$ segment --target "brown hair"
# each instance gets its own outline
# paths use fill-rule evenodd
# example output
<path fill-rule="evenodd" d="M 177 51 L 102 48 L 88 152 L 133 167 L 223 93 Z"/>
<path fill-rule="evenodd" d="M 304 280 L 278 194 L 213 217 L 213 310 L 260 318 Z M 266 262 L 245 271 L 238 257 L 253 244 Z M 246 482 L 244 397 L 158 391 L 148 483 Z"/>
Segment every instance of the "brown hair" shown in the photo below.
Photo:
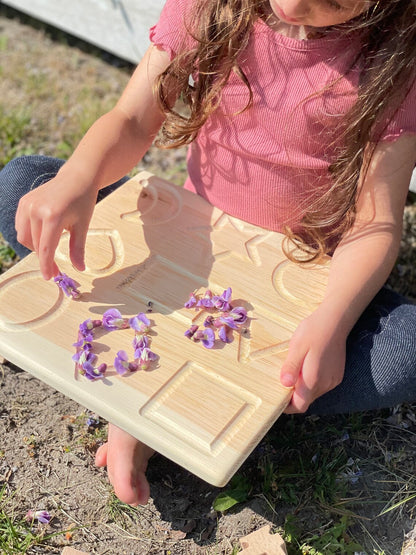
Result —
<path fill-rule="evenodd" d="M 338 27 L 346 33 L 360 33 L 362 48 L 354 65 L 360 66 L 360 81 L 357 100 L 337 131 L 343 145 L 329 169 L 332 176 L 332 184 L 329 190 L 312 203 L 301 222 L 301 233 L 295 236 L 289 228 L 284 229 L 287 236 L 303 253 L 302 259 L 311 260 L 331 251 L 339 238 L 353 225 L 360 173 L 366 171 L 373 151 L 385 127 L 409 91 L 415 78 L 416 0 L 379 0 L 366 13 Z M 252 95 L 249 83 L 238 62 L 239 55 L 247 46 L 253 23 L 257 17 L 265 17 L 263 10 L 264 0 L 196 0 L 190 20 L 198 24 L 187 25 L 187 32 L 193 43 L 193 47 L 184 48 L 174 59 L 156 83 L 156 90 L 160 105 L 166 116 L 158 142 L 160 147 L 171 148 L 192 142 L 210 115 L 219 105 L 222 90 L 232 72 L 236 73 L 248 87 L 250 99 L 245 109 L 250 108 Z M 189 111 L 187 115 L 177 111 L 169 103 L 169 86 L 174 81 Z M 191 83 L 188 76 L 195 76 L 195 82 Z M 286 246 L 287 256 L 294 257 Z M 364 158 L 364 151 L 371 153 Z"/>

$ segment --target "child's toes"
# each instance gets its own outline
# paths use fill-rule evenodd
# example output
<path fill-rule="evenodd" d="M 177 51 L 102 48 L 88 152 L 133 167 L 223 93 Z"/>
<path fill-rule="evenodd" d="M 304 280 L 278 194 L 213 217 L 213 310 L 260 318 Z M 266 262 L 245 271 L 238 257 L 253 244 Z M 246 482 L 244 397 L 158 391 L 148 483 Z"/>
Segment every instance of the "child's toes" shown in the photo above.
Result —
<path fill-rule="evenodd" d="M 144 473 L 140 473 L 137 478 L 136 485 L 136 490 L 138 495 L 137 498 L 137 504 L 141 505 L 145 505 L 148 503 L 150 495 L 150 487 Z"/>
<path fill-rule="evenodd" d="M 95 465 L 98 467 L 103 467 L 107 465 L 107 463 L 108 443 L 105 443 L 99 447 L 95 455 Z"/>

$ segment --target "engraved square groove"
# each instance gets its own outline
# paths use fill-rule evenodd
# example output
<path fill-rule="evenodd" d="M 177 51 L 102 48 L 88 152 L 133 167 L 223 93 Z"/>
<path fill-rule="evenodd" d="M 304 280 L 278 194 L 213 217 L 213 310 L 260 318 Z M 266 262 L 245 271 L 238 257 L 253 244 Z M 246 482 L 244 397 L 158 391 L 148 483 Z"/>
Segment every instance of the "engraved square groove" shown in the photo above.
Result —
<path fill-rule="evenodd" d="M 215 457 L 225 448 L 232 438 L 252 417 L 261 404 L 261 399 L 257 396 L 223 377 L 214 371 L 200 366 L 193 362 L 188 361 L 178 370 L 140 410 L 140 415 L 161 426 L 180 439 L 208 454 Z M 199 402 L 194 402 L 197 395 Z"/>

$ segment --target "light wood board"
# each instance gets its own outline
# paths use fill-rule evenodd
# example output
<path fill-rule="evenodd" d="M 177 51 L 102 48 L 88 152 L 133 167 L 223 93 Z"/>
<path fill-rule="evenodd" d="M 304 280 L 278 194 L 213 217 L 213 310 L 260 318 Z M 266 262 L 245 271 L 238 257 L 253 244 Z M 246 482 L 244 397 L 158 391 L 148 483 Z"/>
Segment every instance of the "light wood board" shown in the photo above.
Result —
<path fill-rule="evenodd" d="M 227 482 L 283 411 L 291 393 L 279 383 L 279 372 L 292 334 L 300 321 L 312 312 L 323 298 L 330 263 L 305 267 L 287 261 L 281 249 L 282 236 L 235 219 L 211 206 L 202 198 L 147 173 L 143 172 L 98 204 L 95 210 L 88 235 L 86 255 L 87 269 L 82 273 L 73 269 L 68 259 L 68 233 L 63 235 L 56 254 L 58 266 L 79 283 L 82 294 L 80 300 L 69 300 L 53 281 L 45 282 L 40 275 L 37 257 L 33 253 L 0 277 L 0 355 L 132 434 L 156 450 L 212 484 L 222 486 Z M 121 378 L 111 366 L 104 380 L 91 382 L 84 377 L 75 378 L 72 357 L 79 323 L 88 318 L 100 318 L 107 308 L 118 308 L 126 318 L 147 310 L 149 301 L 153 306 L 149 316 L 153 324 L 152 349 L 160 356 L 157 367 Z M 249 316 L 245 333 L 235 334 L 233 342 L 209 350 L 185 337 L 184 332 L 193 323 L 202 323 L 206 314 L 182 307 L 192 291 L 209 289 L 220 295 L 229 285 L 233 291 L 233 304 L 246 306 Z M 111 365 L 119 348 L 131 353 L 132 330 L 119 330 L 97 337 L 96 348 L 99 359 Z"/>

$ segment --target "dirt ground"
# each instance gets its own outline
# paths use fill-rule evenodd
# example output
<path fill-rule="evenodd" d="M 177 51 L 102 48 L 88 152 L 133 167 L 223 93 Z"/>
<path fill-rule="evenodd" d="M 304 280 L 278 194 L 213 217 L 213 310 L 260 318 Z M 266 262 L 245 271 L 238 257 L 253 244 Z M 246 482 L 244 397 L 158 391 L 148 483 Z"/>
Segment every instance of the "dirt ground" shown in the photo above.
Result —
<path fill-rule="evenodd" d="M 283 502 L 272 505 L 260 491 L 233 510 L 223 514 L 213 511 L 212 504 L 220 490 L 207 484 L 158 454 L 152 459 L 148 473 L 151 489 L 151 498 L 148 505 L 138 510 L 131 510 L 116 501 L 107 482 L 105 470 L 96 469 L 93 463 L 94 452 L 105 433 L 105 425 L 84 408 L 6 361 L 0 367 L 0 487 L 3 483 L 13 495 L 6 506 L 13 514 L 21 515 L 30 509 L 47 509 L 53 517 L 47 531 L 55 531 L 59 534 L 45 545 L 33 548 L 29 553 L 60 554 L 65 544 L 96 554 L 173 555 L 231 555 L 238 551 L 238 539 L 268 523 L 274 531 L 284 526 L 286 515 L 295 508 Z M 72 70 L 86 68 L 92 78 L 106 80 L 112 90 L 118 92 L 126 78 L 108 60 L 92 56 L 64 43 L 54 43 L 44 32 L 18 19 L 0 16 L 0 33 L 26 54 L 33 74 L 56 71 L 46 60 L 53 57 L 55 66 L 60 62 L 60 71 L 69 63 Z M 410 542 L 414 525 L 410 509 L 375 519 L 378 510 L 372 508 L 371 497 L 376 488 L 374 467 L 371 468 L 372 489 L 362 484 L 356 495 L 369 497 L 367 513 L 361 515 L 355 528 L 358 538 L 369 546 L 368 555 L 375 553 L 376 545 L 384 555 L 399 555 L 406 535 L 410 536 L 404 555 L 416 554 L 416 547 Z M 406 219 L 407 233 L 403 241 L 402 255 L 390 282 L 394 287 L 415 298 L 414 256 L 415 207 L 409 204 Z M 146 165 L 169 179 L 180 178 L 184 167 L 183 152 L 171 153 L 170 158 L 152 151 L 146 159 Z M 405 447 L 396 449 L 406 461 L 409 474 L 414 474 L 416 455 L 416 425 L 410 419 L 407 428 L 400 432 L 410 437 Z M 314 508 L 305 501 L 297 510 L 310 525 L 311 532 L 318 524 Z M 25 101 L 23 89 L 20 98 L 8 91 L 4 81 L 0 89 L 3 100 L 10 94 L 10 105 L 16 106 Z M 256 472 L 259 454 L 254 453 L 244 466 L 247 472 Z M 45 139 L 43 150 L 48 155 L 51 144 L 65 139 L 56 131 L 56 135 Z M 38 68 L 29 61 L 29 51 L 36 51 L 40 62 Z M 61 78 L 63 87 L 80 74 L 75 73 Z M 4 56 L 0 63 L 3 75 L 6 70 Z M 36 133 L 36 117 L 32 122 L 32 133 Z M 66 537 L 58 532 L 71 529 Z M 98 88 L 98 96 L 106 93 Z M 56 54 L 51 56 L 52 45 Z M 386 421 L 393 416 L 384 415 Z"/>

